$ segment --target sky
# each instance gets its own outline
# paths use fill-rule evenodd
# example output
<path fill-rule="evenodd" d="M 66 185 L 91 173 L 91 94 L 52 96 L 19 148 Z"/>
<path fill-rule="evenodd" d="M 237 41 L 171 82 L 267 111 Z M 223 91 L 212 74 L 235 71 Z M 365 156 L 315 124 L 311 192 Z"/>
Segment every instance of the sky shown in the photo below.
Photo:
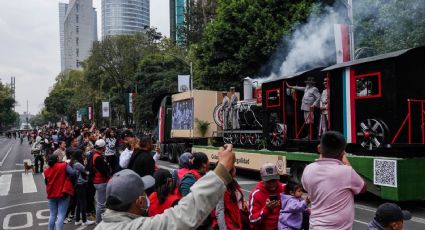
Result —
<path fill-rule="evenodd" d="M 15 76 L 16 96 L 17 103 L 16 111 L 21 114 L 27 110 L 27 100 L 28 102 L 28 110 L 30 114 L 37 114 L 43 106 L 44 99 L 47 97 L 49 89 L 53 86 L 56 77 L 60 72 L 60 51 L 58 2 L 69 2 L 65 0 L 0 0 L 0 80 L 4 83 L 10 83 L 11 76 Z M 169 0 L 150 0 L 150 21 L 151 27 L 155 27 L 164 35 L 169 37 Z M 93 0 L 93 6 L 97 9 L 98 17 L 98 21 L 99 39 L 101 36 L 101 0 Z"/>

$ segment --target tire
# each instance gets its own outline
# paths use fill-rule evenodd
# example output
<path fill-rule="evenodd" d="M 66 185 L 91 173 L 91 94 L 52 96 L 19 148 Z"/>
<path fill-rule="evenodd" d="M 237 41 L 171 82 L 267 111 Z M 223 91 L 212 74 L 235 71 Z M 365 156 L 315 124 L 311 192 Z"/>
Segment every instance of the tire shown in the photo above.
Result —
<path fill-rule="evenodd" d="M 168 157 L 170 163 L 176 163 L 178 160 L 178 154 L 179 148 L 178 144 L 172 144 L 168 145 L 170 146 L 170 151 Z"/>

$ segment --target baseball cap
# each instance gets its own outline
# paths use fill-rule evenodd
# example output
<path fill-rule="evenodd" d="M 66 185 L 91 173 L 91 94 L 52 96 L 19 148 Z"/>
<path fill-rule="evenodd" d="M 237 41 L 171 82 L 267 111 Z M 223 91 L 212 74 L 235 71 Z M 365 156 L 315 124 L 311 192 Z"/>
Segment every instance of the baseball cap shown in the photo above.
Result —
<path fill-rule="evenodd" d="M 122 132 L 121 135 L 123 138 L 130 137 L 134 137 L 134 135 L 130 130 L 126 130 Z"/>
<path fill-rule="evenodd" d="M 108 183 L 106 189 L 106 193 L 107 205 L 109 209 L 116 210 L 121 210 L 129 205 L 133 202 L 147 189 L 151 188 L 155 183 L 155 179 L 149 175 L 141 177 L 133 171 L 128 169 L 125 169 L 114 174 L 112 178 Z"/>
<path fill-rule="evenodd" d="M 377 209 L 375 217 L 376 220 L 381 223 L 386 223 L 403 220 L 410 220 L 412 216 L 410 212 L 405 210 L 402 210 L 397 204 L 391 203 L 385 203 L 380 205 Z"/>
<path fill-rule="evenodd" d="M 193 157 L 193 156 L 190 152 L 186 152 L 182 154 L 179 158 L 179 167 L 182 168 L 189 168 L 191 164 L 191 160 Z"/>
<path fill-rule="evenodd" d="M 96 141 L 95 144 L 95 148 L 101 148 L 105 146 L 106 144 L 106 142 L 102 139 L 100 139 Z"/>
<path fill-rule="evenodd" d="M 277 169 L 276 165 L 272 163 L 264 163 L 260 170 L 260 174 L 263 181 L 268 181 L 276 179 L 280 179 Z"/>

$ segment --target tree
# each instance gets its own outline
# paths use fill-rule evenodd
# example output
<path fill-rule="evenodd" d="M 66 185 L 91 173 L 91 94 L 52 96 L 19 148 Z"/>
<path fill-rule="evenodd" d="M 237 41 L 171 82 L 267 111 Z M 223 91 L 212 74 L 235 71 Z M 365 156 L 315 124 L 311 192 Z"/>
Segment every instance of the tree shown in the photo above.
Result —
<path fill-rule="evenodd" d="M 125 105 L 128 94 L 132 91 L 133 87 L 136 83 L 136 79 L 134 78 L 139 62 L 146 53 L 151 53 L 157 51 L 155 42 L 158 38 L 158 33 L 150 33 L 153 37 L 146 36 L 145 34 L 123 35 L 108 37 L 101 41 L 94 43 L 91 56 L 84 62 L 84 74 L 88 83 L 92 89 L 98 89 L 99 94 L 95 95 L 94 107 L 99 108 L 101 101 L 106 99 L 113 94 L 118 95 L 116 103 L 120 105 Z M 129 111 L 123 107 L 117 111 L 123 118 L 127 127 L 131 125 Z"/>
<path fill-rule="evenodd" d="M 19 118 L 19 114 L 14 111 L 13 110 L 16 102 L 12 96 L 10 87 L 0 82 L 0 130 L 9 128 L 17 124 L 18 124 Z"/>
<path fill-rule="evenodd" d="M 231 86 L 239 86 L 242 79 L 247 76 L 253 76 L 257 74 L 262 66 L 267 63 L 270 57 L 277 47 L 283 36 L 289 34 L 297 24 L 304 22 L 308 16 L 312 7 L 316 1 L 311 0 L 297 1 L 284 0 L 280 1 L 266 0 L 262 1 L 250 0 L 219 0 L 216 19 L 205 27 L 202 41 L 198 46 L 194 47 L 194 52 L 196 60 L 195 71 L 197 74 L 197 81 L 202 87 L 216 89 L 225 89 Z M 334 1 L 320 1 L 326 3 L 331 3 Z"/>
<path fill-rule="evenodd" d="M 355 36 L 356 48 L 366 48 L 375 52 L 364 53 L 364 57 L 404 49 L 425 45 L 425 1 L 421 0 L 365 0 L 355 2 L 353 7 L 354 11 L 355 27 L 354 34 Z"/>
<path fill-rule="evenodd" d="M 141 129 L 146 128 L 152 128 L 155 118 L 154 114 L 158 111 L 153 111 L 153 103 L 156 98 L 164 96 L 168 94 L 177 92 L 177 75 L 182 74 L 189 74 L 189 68 L 186 61 L 184 59 L 184 53 L 169 40 L 165 39 L 159 44 L 159 51 L 145 55 L 139 64 L 137 72 L 135 76 L 138 83 L 138 92 L 134 100 L 134 117 L 136 121 L 137 128 Z"/>

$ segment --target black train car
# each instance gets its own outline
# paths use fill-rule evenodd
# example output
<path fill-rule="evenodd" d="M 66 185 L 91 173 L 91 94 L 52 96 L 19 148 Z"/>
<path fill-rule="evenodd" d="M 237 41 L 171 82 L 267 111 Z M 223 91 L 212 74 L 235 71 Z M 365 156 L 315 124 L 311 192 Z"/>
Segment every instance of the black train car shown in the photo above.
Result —
<path fill-rule="evenodd" d="M 408 49 L 334 65 L 324 69 L 330 80 L 329 102 L 330 120 L 330 128 L 343 132 L 348 142 L 367 150 L 376 150 L 389 149 L 409 153 L 414 149 L 420 154 L 424 149 L 425 138 L 424 121 L 424 107 L 425 93 L 423 89 L 425 84 L 425 47 Z"/>
<path fill-rule="evenodd" d="M 334 65 L 323 69 L 315 69 L 264 82 L 262 86 L 263 108 L 263 131 L 273 145 L 288 149 L 294 143 L 306 146 L 310 143 L 310 150 L 314 151 L 311 144 L 316 144 L 320 113 L 318 107 L 313 110 L 314 120 L 314 125 L 305 125 L 303 113 L 300 109 L 303 92 L 292 92 L 286 87 L 285 81 L 292 85 L 305 86 L 304 81 L 311 76 L 316 82 L 315 86 L 322 94 L 324 78 L 328 80 L 328 129 L 343 132 L 351 151 L 359 154 L 382 153 L 392 153 L 414 155 L 423 153 L 425 149 L 425 129 L 424 122 L 425 90 L 425 47 L 418 48 L 408 49 Z"/>
<path fill-rule="evenodd" d="M 327 73 L 320 71 L 324 68 L 317 68 L 311 70 L 305 71 L 263 82 L 262 86 L 263 110 L 263 132 L 274 146 L 291 147 L 294 142 L 303 143 L 308 147 L 308 143 L 317 143 L 317 129 L 316 124 L 319 124 L 320 111 L 317 109 L 312 110 L 311 116 L 314 117 L 314 123 L 311 125 L 305 125 L 303 111 L 300 110 L 302 98 L 304 93 L 301 91 L 292 90 L 287 87 L 286 83 L 293 86 L 305 87 L 305 81 L 309 78 L 313 78 L 320 94 L 323 89 L 323 81 Z M 303 145 L 297 145 L 300 147 Z"/>

